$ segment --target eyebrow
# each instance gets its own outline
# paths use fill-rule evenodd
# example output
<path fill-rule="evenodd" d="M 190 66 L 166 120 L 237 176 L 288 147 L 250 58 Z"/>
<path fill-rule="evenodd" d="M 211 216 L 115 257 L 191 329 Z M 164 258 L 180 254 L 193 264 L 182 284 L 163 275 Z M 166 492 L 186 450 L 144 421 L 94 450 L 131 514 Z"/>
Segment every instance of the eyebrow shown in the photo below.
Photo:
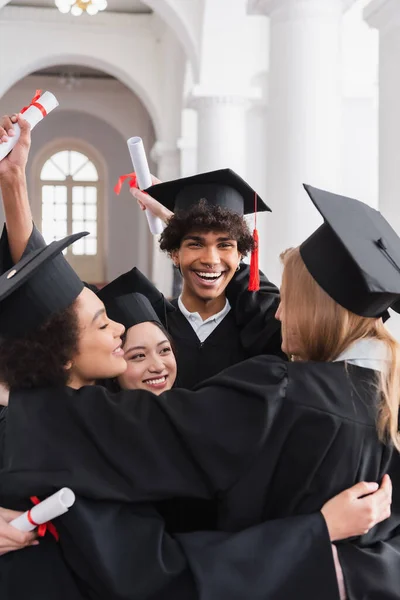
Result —
<path fill-rule="evenodd" d="M 97 318 L 98 318 L 106 312 L 104 306 L 103 308 L 98 310 L 95 314 L 92 320 L 92 324 L 94 323 Z"/>
<path fill-rule="evenodd" d="M 135 346 L 133 347 L 128 348 L 130 349 L 125 350 L 125 354 L 127 354 L 132 351 L 135 350 L 145 350 L 146 348 L 146 346 Z M 157 344 L 157 348 L 158 347 L 165 343 L 169 343 L 168 339 L 165 339 L 163 340 Z"/>
<path fill-rule="evenodd" d="M 191 234 L 184 236 L 182 241 L 190 240 L 204 242 L 206 238 L 202 236 L 190 235 Z M 221 236 L 217 238 L 217 241 L 236 241 L 231 237 Z"/>

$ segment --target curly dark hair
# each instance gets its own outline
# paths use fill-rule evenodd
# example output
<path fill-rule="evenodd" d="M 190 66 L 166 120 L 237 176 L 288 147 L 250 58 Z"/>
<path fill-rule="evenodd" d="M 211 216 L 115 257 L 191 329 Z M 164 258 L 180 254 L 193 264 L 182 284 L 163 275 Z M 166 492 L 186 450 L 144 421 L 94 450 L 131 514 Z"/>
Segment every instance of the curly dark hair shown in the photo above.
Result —
<path fill-rule="evenodd" d="M 28 389 L 42 387 L 66 385 L 69 377 L 69 372 L 64 367 L 73 357 L 78 350 L 79 330 L 78 319 L 74 303 L 62 312 L 52 315 L 47 321 L 34 331 L 19 339 L 0 339 L 0 380 L 9 388 Z"/>
<path fill-rule="evenodd" d="M 244 257 L 254 248 L 254 241 L 249 228 L 243 217 L 227 208 L 208 203 L 206 199 L 201 199 L 200 202 L 194 205 L 188 210 L 180 210 L 176 211 L 169 221 L 167 226 L 162 233 L 160 239 L 160 249 L 170 254 L 175 250 L 179 249 L 183 238 L 190 232 L 227 232 L 231 238 L 237 241 L 238 250 Z"/>

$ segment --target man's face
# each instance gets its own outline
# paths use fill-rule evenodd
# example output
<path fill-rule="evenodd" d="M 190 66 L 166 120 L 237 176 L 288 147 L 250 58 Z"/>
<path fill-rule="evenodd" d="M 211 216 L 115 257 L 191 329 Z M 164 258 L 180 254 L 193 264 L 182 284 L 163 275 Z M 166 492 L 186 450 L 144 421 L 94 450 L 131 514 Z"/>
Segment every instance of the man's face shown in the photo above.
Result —
<path fill-rule="evenodd" d="M 204 300 L 215 299 L 223 294 L 227 285 L 232 278 L 240 262 L 241 256 L 237 248 L 237 241 L 231 238 L 228 232 L 204 232 L 192 231 L 183 238 L 179 249 L 171 254 L 175 265 L 179 266 L 184 280 L 184 291 Z"/>

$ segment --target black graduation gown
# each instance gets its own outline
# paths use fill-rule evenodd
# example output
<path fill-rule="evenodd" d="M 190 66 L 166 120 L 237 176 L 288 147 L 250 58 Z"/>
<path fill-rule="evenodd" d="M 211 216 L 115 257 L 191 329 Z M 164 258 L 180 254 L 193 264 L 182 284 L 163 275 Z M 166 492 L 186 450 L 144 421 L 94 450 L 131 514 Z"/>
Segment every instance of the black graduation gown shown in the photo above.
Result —
<path fill-rule="evenodd" d="M 211 540 L 208 533 L 179 537 L 195 574 L 201 598 L 220 598 L 222 589 L 230 588 L 233 598 L 316 598 L 338 598 L 329 541 L 319 509 L 331 497 L 360 480 L 379 481 L 387 471 L 397 483 L 400 469 L 398 453 L 379 442 L 376 431 L 376 372 L 343 363 L 287 363 L 272 357 L 260 356 L 234 366 L 200 386 L 196 391 L 172 390 L 157 397 L 145 391 L 125 391 L 114 395 L 99 387 L 11 393 L 7 426 L 6 467 L 2 479 L 6 494 L 47 493 L 62 485 L 68 485 L 86 497 L 111 501 L 142 501 L 179 496 L 217 497 L 219 506 L 219 529 L 233 532 L 264 522 L 270 545 L 270 568 L 264 575 L 262 589 L 253 578 L 252 596 L 242 583 L 258 562 L 249 561 L 253 548 L 246 545 L 251 529 L 237 535 L 244 543 L 231 544 L 226 554 L 226 532 Z M 391 518 L 359 539 L 338 544 L 350 600 L 375 598 L 378 585 L 380 600 L 395 598 L 400 588 L 399 550 L 400 492 L 395 484 Z M 239 574 L 231 565 L 240 565 Z M 35 445 L 35 455 L 28 450 Z"/>

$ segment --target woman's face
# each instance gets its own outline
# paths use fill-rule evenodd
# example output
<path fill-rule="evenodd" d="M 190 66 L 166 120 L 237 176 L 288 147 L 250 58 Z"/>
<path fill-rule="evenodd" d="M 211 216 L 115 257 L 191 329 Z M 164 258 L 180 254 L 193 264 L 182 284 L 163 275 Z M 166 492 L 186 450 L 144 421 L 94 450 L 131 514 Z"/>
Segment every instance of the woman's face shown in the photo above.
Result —
<path fill-rule="evenodd" d="M 175 357 L 170 343 L 161 329 L 155 324 L 151 322 L 143 322 L 128 329 L 124 346 L 125 358 L 127 362 L 127 369 L 117 380 L 122 389 L 145 389 L 158 395 L 172 387 L 176 379 L 177 369 Z"/>
<path fill-rule="evenodd" d="M 112 378 L 121 375 L 126 369 L 121 337 L 124 332 L 124 326 L 109 319 L 107 315 L 103 304 L 96 294 L 85 287 L 77 299 L 76 305 L 80 334 L 78 345 L 78 352 L 69 366 L 71 375 L 69 385 L 76 387 L 92 384 L 98 379 Z"/>

